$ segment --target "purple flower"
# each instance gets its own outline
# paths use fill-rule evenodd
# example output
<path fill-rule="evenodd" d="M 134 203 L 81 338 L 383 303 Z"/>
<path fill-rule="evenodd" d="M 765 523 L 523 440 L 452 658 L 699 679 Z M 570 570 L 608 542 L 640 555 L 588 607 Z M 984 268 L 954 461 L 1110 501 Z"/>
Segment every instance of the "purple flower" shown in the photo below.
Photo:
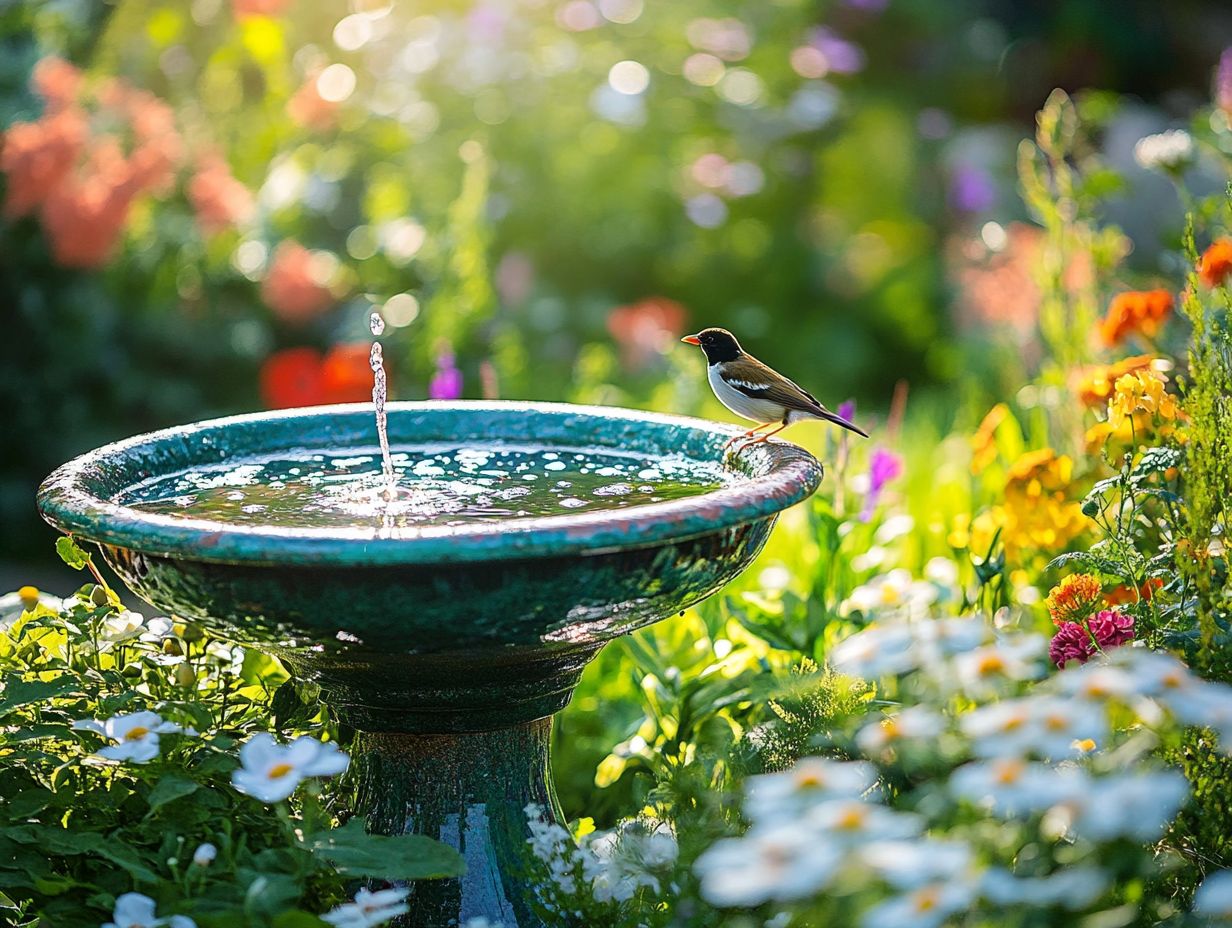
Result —
<path fill-rule="evenodd" d="M 1086 663 L 1094 654 L 1095 649 L 1088 632 L 1080 623 L 1064 622 L 1058 626 L 1058 630 L 1050 642 L 1049 653 L 1050 658 L 1057 667 L 1062 669 L 1070 662 Z"/>
<path fill-rule="evenodd" d="M 1215 103 L 1226 113 L 1232 116 L 1232 48 L 1228 48 L 1222 53 L 1216 73 L 1215 86 Z"/>
<path fill-rule="evenodd" d="M 836 411 L 837 415 L 848 421 L 852 421 L 855 414 L 856 406 L 854 399 L 850 399 L 840 404 Z"/>
<path fill-rule="evenodd" d="M 891 451 L 883 448 L 877 448 L 872 453 L 868 475 L 869 485 L 860 516 L 861 521 L 867 522 L 871 520 L 884 488 L 892 481 L 902 475 L 904 467 L 902 459 Z"/>
<path fill-rule="evenodd" d="M 882 12 L 888 5 L 888 0 L 845 0 L 847 6 L 871 12 Z"/>
<path fill-rule="evenodd" d="M 864 53 L 860 47 L 839 36 L 828 28 L 820 27 L 813 31 L 810 42 L 825 58 L 830 72 L 840 74 L 852 74 L 862 70 L 865 60 Z"/>
<path fill-rule="evenodd" d="M 1134 639 L 1134 618 L 1114 610 L 1104 610 L 1099 612 L 1089 620 L 1089 627 L 1100 647 L 1105 649 L 1122 645 Z"/>
<path fill-rule="evenodd" d="M 429 384 L 429 398 L 436 400 L 453 400 L 461 397 L 463 384 L 462 372 L 456 367 L 454 354 L 450 349 L 444 349 L 437 355 L 437 369 Z"/>
<path fill-rule="evenodd" d="M 960 164 L 953 170 L 950 192 L 950 200 L 954 208 L 962 212 L 977 213 L 988 211 L 996 202 L 996 187 L 990 174 L 984 168 L 966 164 Z"/>

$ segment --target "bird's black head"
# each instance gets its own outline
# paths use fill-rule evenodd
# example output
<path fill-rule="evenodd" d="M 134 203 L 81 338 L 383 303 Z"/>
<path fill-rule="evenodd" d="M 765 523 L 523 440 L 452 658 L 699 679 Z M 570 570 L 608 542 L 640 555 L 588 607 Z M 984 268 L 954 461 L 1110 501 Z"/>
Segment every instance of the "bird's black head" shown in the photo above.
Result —
<path fill-rule="evenodd" d="M 700 346 L 705 354 L 710 364 L 735 360 L 742 352 L 739 343 L 733 334 L 722 328 L 713 327 L 705 329 L 694 335 L 684 337 L 682 341 Z"/>

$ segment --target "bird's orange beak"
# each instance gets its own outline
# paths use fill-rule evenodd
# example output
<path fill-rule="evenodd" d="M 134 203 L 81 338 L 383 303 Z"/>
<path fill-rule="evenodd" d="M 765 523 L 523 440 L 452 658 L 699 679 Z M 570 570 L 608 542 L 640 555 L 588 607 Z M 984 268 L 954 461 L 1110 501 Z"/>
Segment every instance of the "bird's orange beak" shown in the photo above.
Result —
<path fill-rule="evenodd" d="M 688 344 L 695 345 L 695 346 L 700 345 L 700 341 L 698 337 L 694 335 L 687 335 L 689 336 L 681 337 L 680 341 Z"/>

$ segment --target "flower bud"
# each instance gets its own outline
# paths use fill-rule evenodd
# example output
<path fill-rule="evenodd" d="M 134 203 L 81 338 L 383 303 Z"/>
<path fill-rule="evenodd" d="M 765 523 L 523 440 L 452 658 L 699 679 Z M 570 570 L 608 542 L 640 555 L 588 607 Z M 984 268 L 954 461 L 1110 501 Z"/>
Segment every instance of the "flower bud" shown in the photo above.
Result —
<path fill-rule="evenodd" d="M 169 655 L 178 656 L 183 655 L 183 648 L 178 640 L 172 637 L 169 637 L 163 640 L 162 647 L 162 652 Z"/>
<path fill-rule="evenodd" d="M 177 665 L 174 674 L 175 682 L 180 686 L 186 688 L 192 687 L 196 682 L 196 673 L 188 663 L 182 663 Z"/>
<path fill-rule="evenodd" d="M 198 846 L 198 848 L 194 851 L 192 859 L 193 864 L 199 867 L 206 867 L 210 865 L 217 856 L 217 848 L 212 843 L 206 842 Z"/>
<path fill-rule="evenodd" d="M 90 598 L 92 604 L 98 607 L 106 606 L 111 604 L 111 600 L 105 587 L 96 584 L 91 593 Z"/>
<path fill-rule="evenodd" d="M 205 636 L 204 632 L 198 624 L 194 623 L 185 623 L 182 636 L 185 641 L 191 643 L 202 640 Z"/>

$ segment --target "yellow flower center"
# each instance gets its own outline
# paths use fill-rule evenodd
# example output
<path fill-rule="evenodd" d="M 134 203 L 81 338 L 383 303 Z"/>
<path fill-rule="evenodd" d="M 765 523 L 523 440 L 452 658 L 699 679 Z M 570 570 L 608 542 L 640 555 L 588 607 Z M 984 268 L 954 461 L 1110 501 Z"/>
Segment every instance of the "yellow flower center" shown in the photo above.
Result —
<path fill-rule="evenodd" d="M 985 676 L 1004 671 L 1006 665 L 1004 659 L 998 654 L 993 653 L 982 656 L 977 665 L 977 671 L 981 676 Z"/>
<path fill-rule="evenodd" d="M 939 890 L 935 887 L 927 887 L 915 893 L 914 904 L 916 911 L 921 913 L 929 911 L 936 908 L 939 903 Z"/>
<path fill-rule="evenodd" d="M 814 789 L 822 787 L 825 784 L 822 778 L 817 772 L 805 772 L 797 775 L 796 780 L 797 787 L 801 789 Z"/>
<path fill-rule="evenodd" d="M 1068 721 L 1063 715 L 1049 715 L 1045 721 L 1045 728 L 1050 731 L 1055 732 L 1060 732 L 1065 730 L 1068 726 Z"/>
<path fill-rule="evenodd" d="M 270 780 L 277 779 L 285 776 L 290 773 L 293 769 L 292 765 L 286 763 L 282 763 L 274 766 L 270 769 L 267 775 Z"/>
<path fill-rule="evenodd" d="M 1020 716 L 1007 718 L 1002 727 L 1003 732 L 1012 732 L 1022 727 L 1024 723 L 1024 719 Z"/>
<path fill-rule="evenodd" d="M 901 728 L 897 719 L 893 718 L 887 718 L 882 720 L 880 724 L 883 734 L 886 739 L 895 739 L 901 735 Z"/>
<path fill-rule="evenodd" d="M 124 740 L 129 741 L 134 741 L 145 737 L 150 734 L 150 730 L 148 728 L 141 726 L 135 726 L 124 735 Z"/>
<path fill-rule="evenodd" d="M 1018 760 L 1008 760 L 997 765 L 995 775 L 995 781 L 1003 785 L 1011 785 L 1019 780 L 1024 770 L 1024 765 L 1022 761 Z"/>
<path fill-rule="evenodd" d="M 1076 740 L 1074 743 L 1074 747 L 1081 752 L 1086 753 L 1093 751 L 1096 747 L 1096 742 L 1092 739 L 1088 738 L 1086 739 Z"/>
<path fill-rule="evenodd" d="M 25 609 L 31 609 L 39 602 L 39 591 L 36 587 L 27 585 L 19 588 L 18 595 Z"/>
<path fill-rule="evenodd" d="M 867 817 L 867 810 L 858 804 L 854 804 L 847 807 L 837 820 L 836 825 L 838 829 L 847 831 L 856 830 L 862 827 Z"/>

